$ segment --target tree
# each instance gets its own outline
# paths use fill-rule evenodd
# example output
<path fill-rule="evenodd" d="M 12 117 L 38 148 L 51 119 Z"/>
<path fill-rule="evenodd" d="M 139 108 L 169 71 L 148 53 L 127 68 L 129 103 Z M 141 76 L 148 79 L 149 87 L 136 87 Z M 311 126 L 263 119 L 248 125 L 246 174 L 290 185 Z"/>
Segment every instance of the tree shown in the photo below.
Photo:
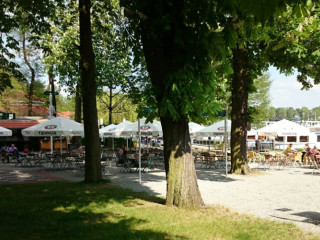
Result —
<path fill-rule="evenodd" d="M 307 1 L 305 6 L 288 7 L 286 12 L 280 17 L 275 20 L 275 27 L 268 46 L 268 51 L 270 51 L 269 60 L 273 64 L 282 72 L 287 74 L 291 74 L 295 68 L 298 72 L 297 79 L 303 85 L 302 89 L 307 89 L 320 82 L 319 74 L 320 76 L 320 53 L 319 48 L 320 40 L 320 31 L 318 27 L 320 23 L 319 14 L 320 5 L 319 2 Z"/>
<path fill-rule="evenodd" d="M 28 0 L 17 0 L 15 1 L 2 1 L 0 4 L 0 23 L 1 27 L 0 44 L 0 52 L 1 68 L 0 79 L 1 77 L 0 86 L 0 92 L 8 86 L 11 86 L 11 78 L 14 77 L 20 81 L 26 81 L 26 80 L 19 66 L 16 61 L 16 56 L 13 52 L 18 52 L 21 48 L 16 38 L 17 29 L 29 30 L 27 31 L 34 34 L 48 30 L 48 26 L 47 19 L 54 15 L 54 8 L 63 1 L 40 0 L 36 2 Z M 35 37 L 29 41 L 36 42 Z"/>
<path fill-rule="evenodd" d="M 249 98 L 248 102 L 249 106 L 249 109 L 251 109 L 252 122 L 252 126 L 256 128 L 260 128 L 264 126 L 263 122 L 269 120 L 267 115 L 266 112 L 268 112 L 270 108 L 270 101 L 269 90 L 272 82 L 273 81 L 269 80 L 269 75 L 265 74 L 260 77 L 254 80 L 254 85 L 256 89 L 256 92 L 249 93 Z"/>
<path fill-rule="evenodd" d="M 289 120 L 294 120 L 296 114 L 295 110 L 291 107 L 290 106 L 287 110 L 287 117 L 285 117 Z"/>
<path fill-rule="evenodd" d="M 110 119 L 110 112 L 108 108 L 110 107 L 107 107 L 111 105 L 113 106 L 112 113 L 112 123 L 118 123 L 122 122 L 123 119 L 134 122 L 137 118 L 137 114 L 136 111 L 137 107 L 133 104 L 132 103 L 131 99 L 129 99 L 127 95 L 121 94 L 117 96 L 113 96 L 112 98 L 115 102 L 113 105 L 109 103 L 109 99 L 110 99 L 108 95 L 104 94 L 103 96 L 99 96 L 98 103 L 97 101 L 98 107 L 98 114 L 99 118 Z M 110 125 L 110 120 L 109 123 Z"/>
<path fill-rule="evenodd" d="M 277 121 L 284 119 L 286 119 L 287 113 L 285 108 L 277 108 L 276 111 L 276 120 L 279 120 Z"/>
<path fill-rule="evenodd" d="M 268 111 L 267 112 L 267 116 L 269 121 L 274 121 L 276 118 L 276 111 L 275 107 L 270 107 Z"/>
<path fill-rule="evenodd" d="M 91 0 L 79 0 L 80 28 L 80 58 L 81 80 L 83 103 L 83 109 L 85 137 L 86 154 L 85 159 L 85 182 L 97 182 L 102 180 L 100 157 L 100 145 L 99 138 L 96 99 L 96 89 L 97 91 L 95 76 L 95 58 L 93 50 L 91 26 Z"/>
<path fill-rule="evenodd" d="M 314 116 L 314 120 L 317 121 L 319 120 L 320 114 L 320 107 L 316 107 L 312 109 L 312 115 Z"/>
<path fill-rule="evenodd" d="M 306 107 L 302 107 L 300 111 L 300 118 L 304 121 L 308 121 L 310 116 L 311 116 L 311 114 L 310 110 Z"/>
<path fill-rule="evenodd" d="M 202 5 L 195 2 L 183 4 L 176 1 L 159 1 L 155 2 L 141 1 L 122 1 L 131 20 L 132 28 L 136 30 L 133 34 L 136 36 L 135 57 L 139 58 L 140 43 L 142 43 L 147 68 L 152 85 L 151 94 L 144 97 L 143 102 L 152 109 L 149 118 L 160 116 L 163 131 L 164 145 L 164 156 L 167 185 L 167 191 L 166 204 L 180 206 L 195 206 L 204 205 L 198 188 L 196 174 L 192 157 L 188 124 L 190 118 L 203 120 L 208 116 L 213 116 L 219 109 L 219 103 L 214 96 L 220 89 L 218 85 L 213 84 L 216 79 L 213 70 L 212 72 L 209 46 L 215 46 L 209 30 L 209 25 L 204 24 L 208 21 L 207 17 L 214 12 L 210 3 Z"/>
<path fill-rule="evenodd" d="M 94 50 L 96 54 L 96 68 L 99 100 L 106 108 L 108 110 L 109 124 L 113 124 L 113 120 L 112 116 L 117 107 L 125 100 L 128 94 L 125 94 L 128 87 L 128 81 L 130 81 L 128 77 L 131 70 L 131 57 L 130 50 L 125 40 L 123 32 L 125 28 L 124 27 L 126 23 L 123 13 L 120 9 L 119 2 L 117 1 L 96 1 L 93 19 L 94 39 Z M 106 102 L 102 95 L 107 95 L 108 99 Z M 108 15 L 105 14 L 105 8 L 108 12 Z"/>

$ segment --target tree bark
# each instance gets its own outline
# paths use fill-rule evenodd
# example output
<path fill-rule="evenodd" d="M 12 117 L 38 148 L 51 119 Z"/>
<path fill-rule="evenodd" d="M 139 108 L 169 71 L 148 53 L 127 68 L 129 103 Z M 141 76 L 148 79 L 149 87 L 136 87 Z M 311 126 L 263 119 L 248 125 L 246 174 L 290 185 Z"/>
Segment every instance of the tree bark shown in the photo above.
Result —
<path fill-rule="evenodd" d="M 247 140 L 247 132 L 248 122 L 247 118 L 248 114 L 248 69 L 249 71 L 248 62 L 248 51 L 244 48 L 237 48 L 233 50 L 233 63 L 234 75 L 232 81 L 232 103 L 231 118 L 232 122 L 231 133 L 231 168 L 230 173 L 246 174 L 249 172 L 249 168 L 246 162 L 247 148 L 246 144 Z"/>
<path fill-rule="evenodd" d="M 52 68 L 49 72 L 49 80 L 50 90 L 52 93 L 55 92 L 54 81 L 53 73 L 52 72 Z M 56 103 L 56 95 L 54 94 L 52 94 L 52 106 L 53 106 L 55 110 L 54 117 L 56 117 L 57 110 Z"/>
<path fill-rule="evenodd" d="M 26 48 L 26 37 L 24 32 L 23 35 L 22 43 L 23 47 L 23 52 L 24 60 L 29 69 L 30 69 L 31 73 L 31 80 L 29 85 L 28 94 L 28 116 L 31 116 L 32 114 L 33 98 L 33 94 L 35 78 L 35 71 L 31 64 L 30 63 L 28 59 L 28 56 Z"/>
<path fill-rule="evenodd" d="M 109 87 L 109 102 L 108 106 L 109 118 L 109 125 L 112 124 L 112 111 L 113 113 L 112 102 L 113 98 L 112 85 Z"/>
<path fill-rule="evenodd" d="M 161 122 L 163 131 L 164 147 L 164 156 L 167 186 L 166 204 L 181 207 L 203 206 L 204 204 L 197 183 L 197 179 L 191 147 L 191 143 L 187 118 L 178 121 L 174 121 L 168 117 L 162 117 Z"/>
<path fill-rule="evenodd" d="M 81 91 L 80 93 L 81 89 L 79 82 L 78 84 L 77 82 L 76 88 L 75 105 L 75 121 L 81 123 L 82 121 L 81 117 L 82 113 L 82 102 Z"/>
<path fill-rule="evenodd" d="M 92 42 L 91 21 L 90 16 L 91 0 L 79 0 L 80 24 L 80 58 L 81 80 L 83 103 L 84 131 L 85 129 L 85 182 L 97 182 L 103 180 L 101 172 L 100 151 L 100 145 L 98 127 L 98 122 L 96 100 L 96 90 L 97 90 L 95 78 L 95 58 L 93 50 Z"/>

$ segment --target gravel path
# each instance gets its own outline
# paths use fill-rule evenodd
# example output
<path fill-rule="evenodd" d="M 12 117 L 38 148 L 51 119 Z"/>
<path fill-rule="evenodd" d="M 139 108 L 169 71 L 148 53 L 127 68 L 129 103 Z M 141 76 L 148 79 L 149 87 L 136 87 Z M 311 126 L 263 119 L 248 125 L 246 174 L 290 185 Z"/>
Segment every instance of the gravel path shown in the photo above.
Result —
<path fill-rule="evenodd" d="M 237 175 L 229 175 L 226 178 L 224 170 L 211 170 L 197 169 L 198 182 L 203 199 L 207 205 L 222 205 L 234 211 L 245 213 L 268 219 L 293 223 L 305 231 L 314 233 L 320 236 L 320 213 L 319 209 L 320 197 L 320 174 L 313 175 L 311 168 L 292 168 L 288 169 L 275 169 L 264 171 L 261 173 L 247 176 Z M 156 195 L 165 196 L 166 190 L 165 174 L 162 172 L 142 173 L 142 185 L 139 184 L 139 175 L 136 173 L 119 173 L 119 168 L 110 168 L 112 182 L 125 188 L 129 188 L 135 191 L 144 191 Z"/>

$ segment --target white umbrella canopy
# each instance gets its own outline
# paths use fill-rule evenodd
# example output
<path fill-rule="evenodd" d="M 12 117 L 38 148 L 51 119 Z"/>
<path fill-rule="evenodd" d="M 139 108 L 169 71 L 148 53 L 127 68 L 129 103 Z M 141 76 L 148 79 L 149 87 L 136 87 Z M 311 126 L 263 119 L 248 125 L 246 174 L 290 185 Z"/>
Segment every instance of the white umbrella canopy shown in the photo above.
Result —
<path fill-rule="evenodd" d="M 0 136 L 12 136 L 12 131 L 11 130 L 0 126 Z"/>
<path fill-rule="evenodd" d="M 132 122 L 124 120 L 122 123 L 115 125 L 116 124 L 112 124 L 103 128 L 99 129 L 100 138 L 101 137 L 121 137 L 121 134 L 128 125 L 132 124 Z"/>
<path fill-rule="evenodd" d="M 189 130 L 190 136 L 193 136 L 195 132 L 196 132 L 204 128 L 205 127 L 197 123 L 191 122 L 188 123 L 189 127 Z"/>
<path fill-rule="evenodd" d="M 219 136 L 223 136 L 225 133 L 225 122 L 226 121 L 222 120 L 211 125 L 203 128 L 197 131 L 196 131 L 195 135 L 199 137 Z M 229 120 L 227 120 L 227 133 L 230 134 L 231 130 L 231 121 Z"/>
<path fill-rule="evenodd" d="M 84 129 L 83 125 L 79 123 L 72 120 L 61 117 L 57 117 L 47 121 L 22 130 L 22 135 L 25 136 L 45 137 L 46 136 L 84 136 Z"/>
<path fill-rule="evenodd" d="M 160 122 L 156 120 L 153 120 L 152 124 L 151 122 L 146 123 L 146 119 L 144 118 L 145 119 L 140 119 L 140 131 L 142 136 L 154 136 L 156 137 L 161 136 L 163 135 L 162 131 L 162 127 Z M 138 134 L 138 121 L 135 122 L 125 127 L 123 130 L 120 134 L 120 136 L 124 137 L 137 136 Z"/>
<path fill-rule="evenodd" d="M 108 133 L 110 129 L 111 132 L 112 130 L 116 125 L 115 124 L 111 124 L 109 125 L 99 129 L 99 133 L 100 137 L 108 137 L 110 136 L 111 138 L 112 134 L 110 132 L 110 134 Z"/>
<path fill-rule="evenodd" d="M 309 129 L 303 126 L 285 119 L 279 121 L 262 128 L 258 129 L 257 132 L 259 136 L 292 136 L 305 135 L 309 135 Z"/>

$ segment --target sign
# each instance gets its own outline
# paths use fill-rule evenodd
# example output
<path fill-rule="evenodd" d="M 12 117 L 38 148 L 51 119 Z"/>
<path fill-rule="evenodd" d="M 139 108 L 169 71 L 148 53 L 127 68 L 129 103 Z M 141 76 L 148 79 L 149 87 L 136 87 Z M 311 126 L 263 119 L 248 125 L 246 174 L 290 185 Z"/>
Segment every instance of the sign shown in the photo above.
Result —
<path fill-rule="evenodd" d="M 298 134 L 295 132 L 283 132 L 283 133 L 279 135 L 283 136 L 295 136 Z"/>
<path fill-rule="evenodd" d="M 227 112 L 226 110 L 223 110 L 215 114 L 215 117 L 225 117 Z"/>
<path fill-rule="evenodd" d="M 39 135 L 44 135 L 51 136 L 56 135 L 58 134 L 54 131 L 39 131 Z"/>
<path fill-rule="evenodd" d="M 48 129 L 48 130 L 57 128 L 57 125 L 48 125 L 44 127 L 44 129 Z"/>
<path fill-rule="evenodd" d="M 143 131 L 151 129 L 150 128 L 150 126 L 146 125 L 144 125 L 139 128 Z"/>
<path fill-rule="evenodd" d="M 44 94 L 47 95 L 52 95 L 50 94 L 54 95 L 58 95 L 59 93 L 55 91 L 45 91 Z"/>

